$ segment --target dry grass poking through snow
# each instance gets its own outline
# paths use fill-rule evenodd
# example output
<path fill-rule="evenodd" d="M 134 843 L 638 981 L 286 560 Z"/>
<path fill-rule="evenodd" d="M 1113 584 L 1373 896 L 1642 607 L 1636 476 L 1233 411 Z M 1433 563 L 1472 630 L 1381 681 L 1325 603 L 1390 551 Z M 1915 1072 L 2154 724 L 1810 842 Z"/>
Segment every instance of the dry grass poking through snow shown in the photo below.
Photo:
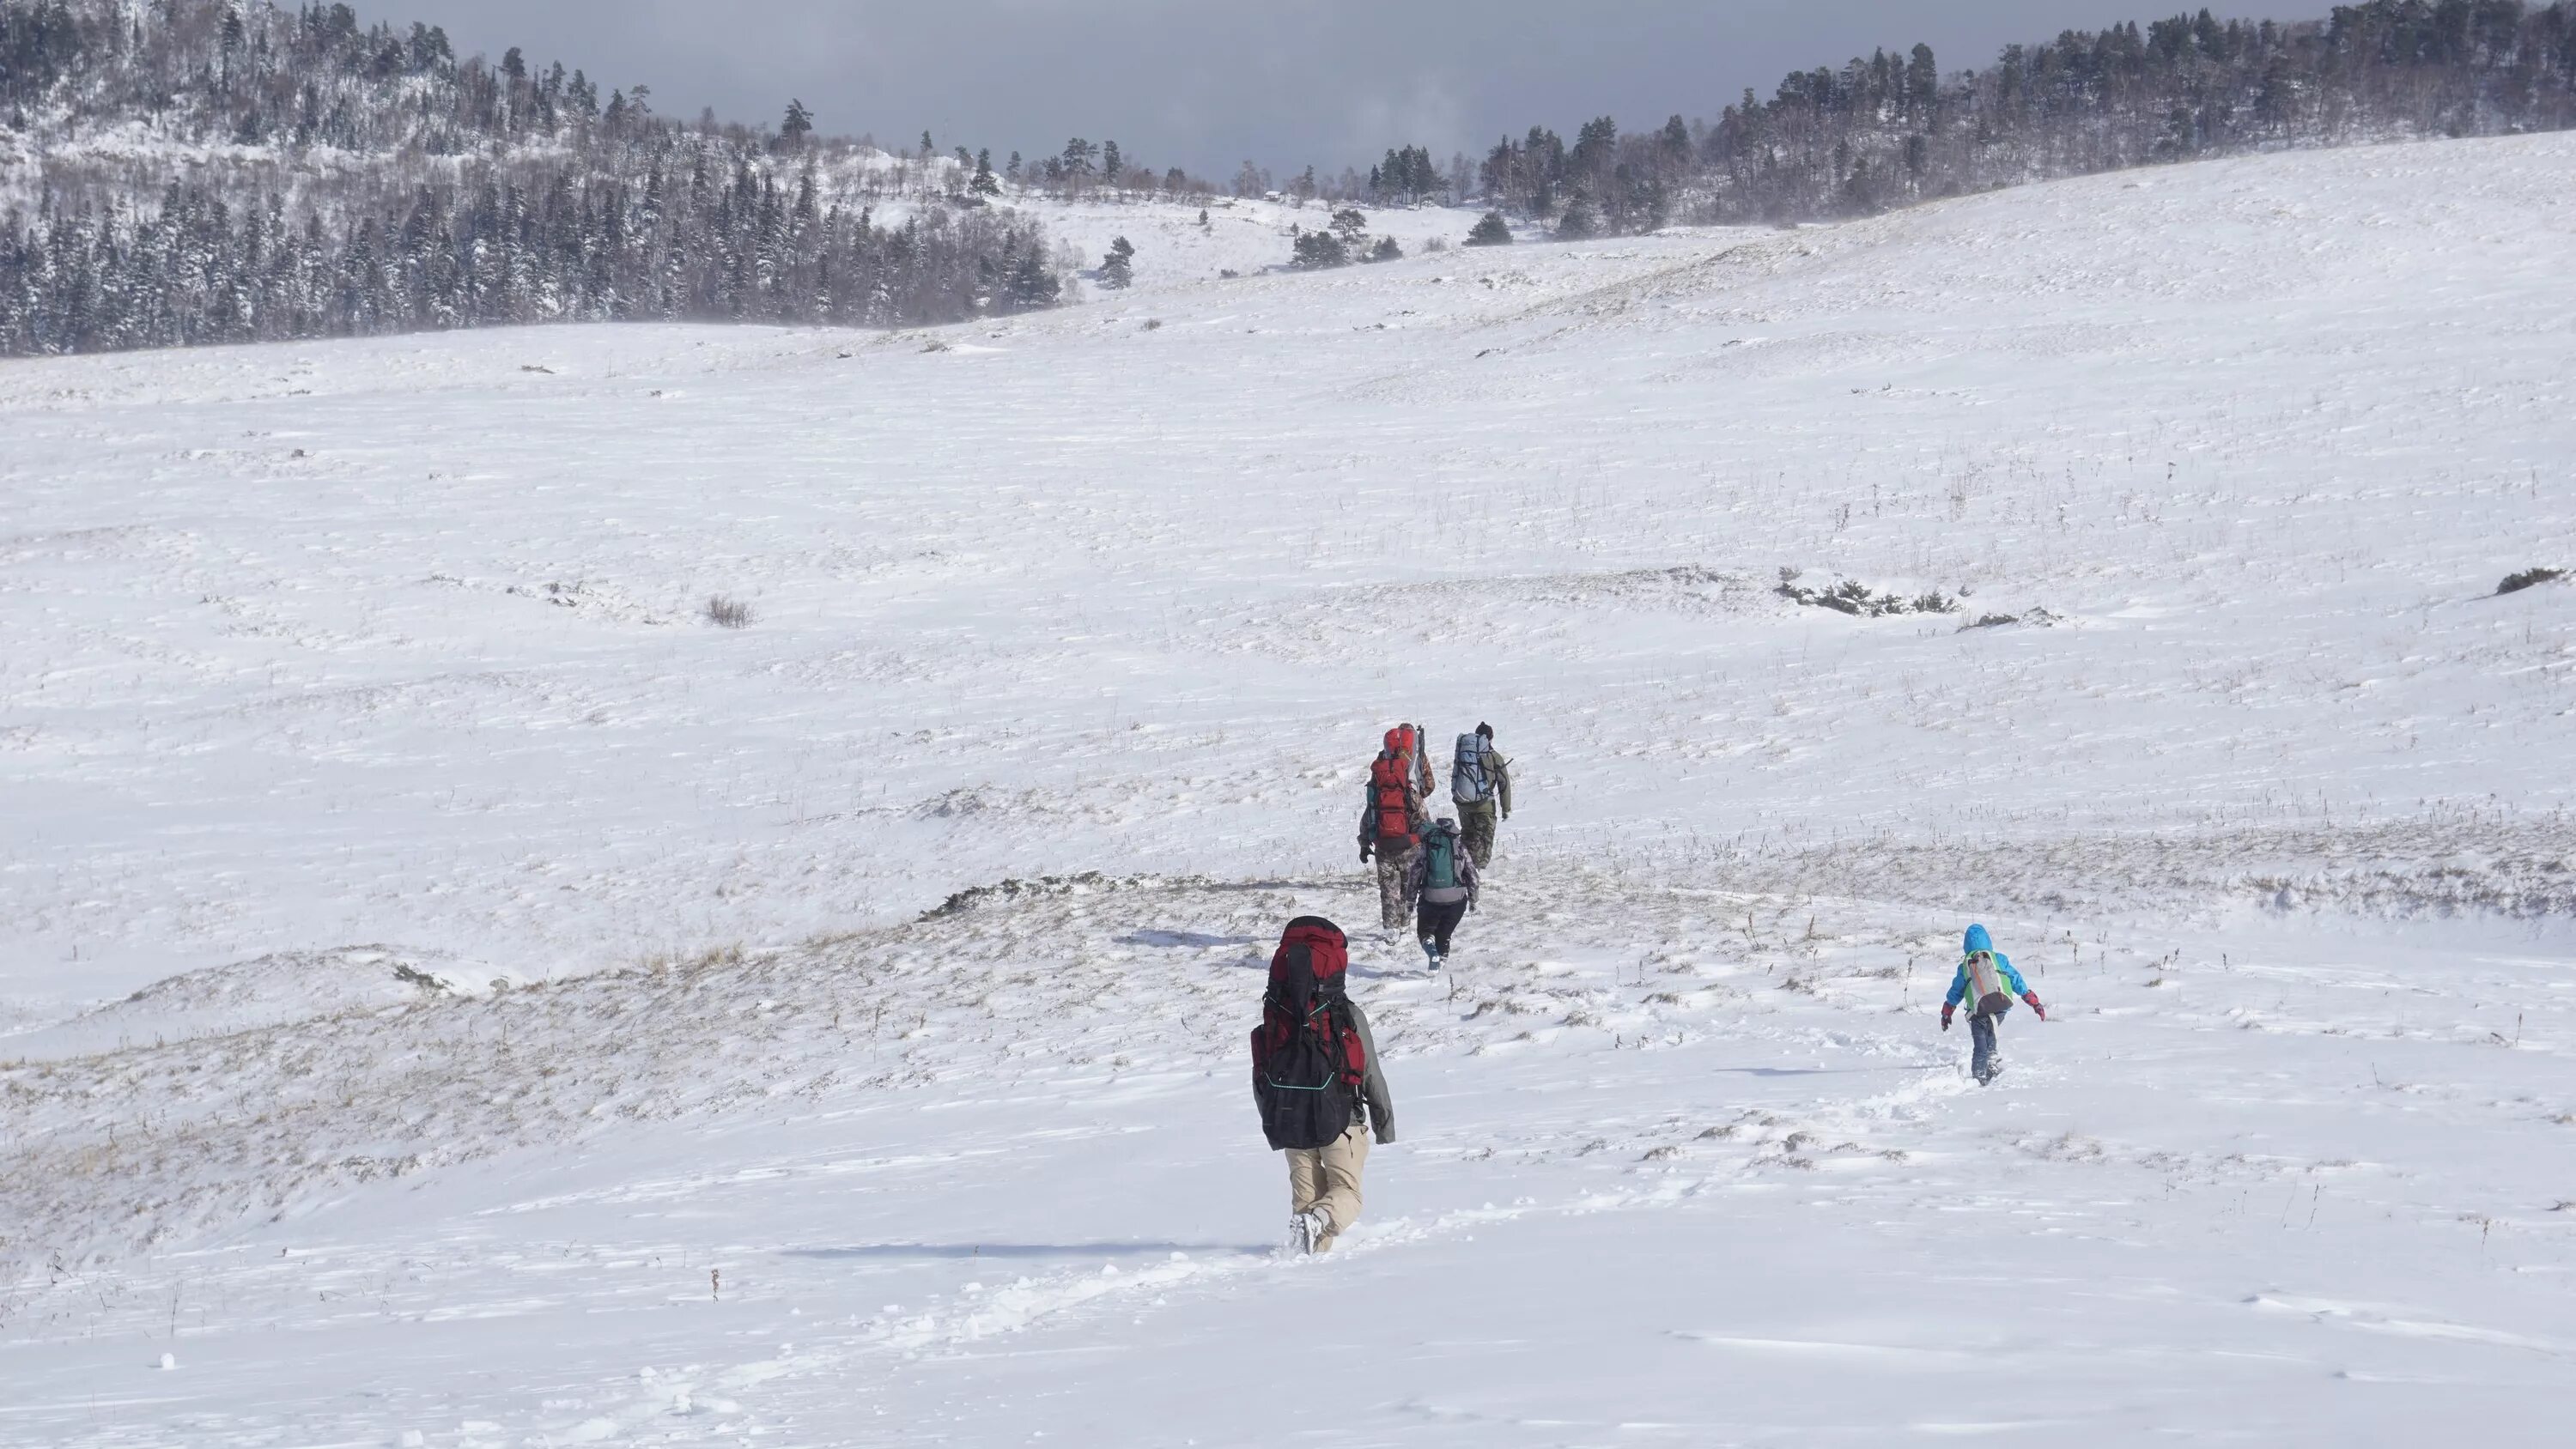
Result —
<path fill-rule="evenodd" d="M 58 1274 L 304 1208 L 335 1192 L 531 1144 L 583 1142 L 634 1123 L 817 1106 L 927 1086 L 1074 1089 L 1171 1072 L 1228 1074 L 1279 922 L 1318 909 L 1354 927 L 1360 988 L 1377 1003 L 1379 1037 L 1391 1056 L 1541 1049 L 1572 1031 L 1647 1050 L 1743 1031 L 1883 1031 L 1887 1012 L 1930 1007 L 1947 981 L 1950 913 L 1863 902 L 1957 900 L 1973 881 L 1982 909 L 2090 907 L 2177 918 L 2234 902 L 2394 913 L 2525 914 L 2569 909 L 2565 824 L 2454 817 L 2345 833 L 2317 829 L 2196 838 L 2104 837 L 1953 849 L 1852 844 L 1772 858 L 1720 851 L 1663 868 L 1654 886 L 1612 870 L 1506 866 L 1449 979 L 1424 980 L 1410 942 L 1380 943 L 1361 880 L 1237 884 L 1139 878 L 1017 882 L 964 893 L 917 922 L 767 951 L 728 950 L 473 997 L 426 989 L 395 1005 L 344 1002 L 323 1014 L 184 1040 L 0 1068 L 0 1104 L 15 1131 L 0 1160 L 0 1216 L 13 1225 L 0 1265 L 22 1293 Z M 2165 986 L 2164 938 L 2139 937 L 2119 949 L 2144 989 Z M 1909 1026 L 1877 1048 L 1911 1060 L 1938 1049 Z M 2068 960 L 2098 975 L 2110 970 L 2110 949 L 2084 940 Z M 2029 940 L 2025 964 L 2044 971 L 2061 943 Z"/>

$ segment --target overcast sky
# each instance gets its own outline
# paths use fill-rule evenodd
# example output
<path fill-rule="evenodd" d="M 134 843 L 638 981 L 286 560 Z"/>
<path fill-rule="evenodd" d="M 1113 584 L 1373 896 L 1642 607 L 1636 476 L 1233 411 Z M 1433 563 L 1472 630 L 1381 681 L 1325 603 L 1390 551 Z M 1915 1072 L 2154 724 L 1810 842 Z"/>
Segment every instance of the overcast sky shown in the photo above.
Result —
<path fill-rule="evenodd" d="M 2001 44 L 2188 8 L 2179 0 L 2143 8 L 2133 0 L 1344 0 L 357 0 L 363 18 L 442 23 L 461 56 L 521 46 L 533 65 L 559 59 L 609 88 L 649 83 L 658 112 L 687 117 L 710 105 L 724 118 L 774 126 L 790 95 L 804 99 L 824 131 L 910 145 L 928 128 L 939 144 L 1051 153 L 1069 136 L 1117 140 L 1131 158 L 1159 169 L 1174 163 L 1222 181 L 1246 158 L 1285 173 L 1310 161 L 1329 173 L 1407 142 L 1480 156 L 1500 135 L 1544 123 L 1568 136 L 1587 117 L 1610 113 L 1627 129 L 1657 125 L 1673 112 L 1709 119 L 1750 85 L 1767 99 L 1784 72 L 1929 41 L 1946 71 L 1988 63 Z M 2328 4 L 2315 0 L 2277 14 L 2297 19 Z"/>

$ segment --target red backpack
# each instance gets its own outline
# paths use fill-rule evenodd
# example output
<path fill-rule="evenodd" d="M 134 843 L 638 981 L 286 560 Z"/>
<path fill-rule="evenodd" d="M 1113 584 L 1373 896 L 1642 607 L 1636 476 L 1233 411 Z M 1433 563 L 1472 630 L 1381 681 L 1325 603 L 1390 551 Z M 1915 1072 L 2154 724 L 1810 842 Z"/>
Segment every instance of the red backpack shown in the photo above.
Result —
<path fill-rule="evenodd" d="M 1386 733 L 1386 748 L 1370 767 L 1370 789 L 1375 818 L 1375 833 L 1381 842 L 1402 842 L 1407 849 L 1418 842 L 1413 809 L 1407 797 L 1413 763 L 1403 747 L 1404 731 L 1399 728 Z"/>
<path fill-rule="evenodd" d="M 1273 956 L 1261 1025 L 1251 1033 L 1254 1090 L 1266 1137 L 1273 1150 L 1322 1148 L 1345 1134 L 1359 1115 L 1367 1060 L 1346 999 L 1347 944 L 1342 930 L 1325 918 L 1309 916 L 1290 921 Z"/>

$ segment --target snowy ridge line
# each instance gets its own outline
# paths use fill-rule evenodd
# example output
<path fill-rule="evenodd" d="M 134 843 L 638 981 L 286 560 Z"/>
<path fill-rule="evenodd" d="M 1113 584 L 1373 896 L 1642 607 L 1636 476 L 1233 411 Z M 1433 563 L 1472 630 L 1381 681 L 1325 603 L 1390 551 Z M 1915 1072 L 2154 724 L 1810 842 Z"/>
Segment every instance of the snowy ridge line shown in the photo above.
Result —
<path fill-rule="evenodd" d="M 0 1061 L 21 1058 L 67 1059 L 144 1043 L 227 1034 L 318 1017 L 400 1005 L 425 992 L 477 996 L 526 984 L 530 978 L 457 957 L 456 953 L 376 942 L 321 950 L 283 951 L 166 977 L 117 1000 L 92 1007 L 65 1021 L 0 1033 Z"/>
<path fill-rule="evenodd" d="M 0 1247 L 0 1282 L 221 1236 L 231 1225 L 290 1217 L 350 1187 L 536 1145 L 585 1141 L 628 1124 L 877 1106 L 887 1090 L 1072 1091 L 1158 1076 L 1223 1076 L 1280 922 L 1319 909 L 1355 930 L 1363 989 L 1395 993 L 1372 1009 L 1389 1056 L 1542 1050 L 1571 1030 L 1654 1051 L 1793 1007 L 1870 1013 L 1932 1003 L 1949 943 L 1876 901 L 1967 896 L 2060 913 L 2084 880 L 2105 881 L 2102 910 L 2168 916 L 2213 903 L 2193 882 L 2253 878 L 2176 867 L 2187 842 L 2107 836 L 2018 846 L 1833 846 L 1769 863 L 1707 861 L 1700 886 L 1542 860 L 1519 863 L 1474 925 L 1478 961 L 1440 984 L 1416 978 L 1409 941 L 1381 949 L 1365 922 L 1366 883 L 1073 876 L 972 887 L 914 922 L 753 952 L 737 948 L 472 996 L 407 987 L 399 1004 L 353 1003 L 336 984 L 305 1017 L 0 1067 L 0 1100 L 17 1139 L 0 1157 L 0 1210 L 27 1229 Z M 2462 818 L 2342 835 L 2323 829 L 2246 832 L 2208 847 L 2225 860 L 2280 862 L 2295 845 L 2326 859 L 2376 852 L 2389 862 L 2342 879 L 2417 884 L 2409 901 L 2541 901 L 2541 892 L 2433 855 L 2509 834 L 2527 849 L 2499 863 L 2545 883 L 2564 822 Z M 2394 885 L 2373 894 L 2303 886 L 2305 909 L 2389 899 Z"/>
<path fill-rule="evenodd" d="M 1210 649 L 1292 661 L 1310 658 L 1319 650 L 1350 648 L 1372 637 L 1369 619 L 1399 609 L 1432 634 L 1494 625 L 1497 607 L 1558 610 L 1581 616 L 1612 610 L 1692 618 L 1789 617 L 1794 611 L 1749 572 L 1692 564 L 1597 571 L 1489 575 L 1339 586 L 1265 603 L 1256 615 L 1213 618 L 1198 627 Z"/>
<path fill-rule="evenodd" d="M 1565 1084 L 1644 1072 L 1621 1097 L 1521 1093 L 1418 1111 L 1397 1181 L 1441 1171 L 1456 1185 L 1439 1204 L 1365 1220 L 1333 1261 L 1278 1264 L 1247 1251 L 1191 1252 L 1012 1276 L 965 1268 L 942 1274 L 928 1307 L 851 1312 L 897 1294 L 870 1292 L 870 1281 L 783 1270 L 746 1246 L 680 1265 L 681 1279 L 721 1261 L 728 1305 L 742 1292 L 808 1305 L 790 1343 L 710 1342 L 675 1372 L 646 1369 L 460 1432 L 455 1444 L 491 1446 L 660 1433 L 670 1442 L 726 1442 L 715 1416 L 778 1415 L 805 1394 L 863 1402 L 927 1360 L 979 1359 L 1024 1332 L 1048 1335 L 1037 1353 L 1174 1314 L 1222 1312 L 1248 1288 L 1289 1292 L 1325 1273 L 1337 1293 L 1426 1253 L 1452 1253 L 1475 1233 L 1637 1211 L 1633 1233 L 1755 1228 L 1784 1193 L 1851 1232 L 1981 1205 L 2062 1220 L 2070 1199 L 2109 1199 L 2112 1232 L 2147 1232 L 2127 1204 L 2152 1202 L 2202 1232 L 2202 1215 L 2259 1190 L 2267 1225 L 2283 1192 L 2303 1216 L 2320 1186 L 2334 1212 L 2396 1215 L 2410 1233 L 2465 1233 L 2447 1189 L 2293 1136 L 2257 1155 L 2196 1141 L 2177 1120 L 2035 1122 L 1962 1085 L 1955 1046 L 1923 1018 L 1948 968 L 1909 980 L 1894 962 L 1955 944 L 1909 912 L 1628 888 L 1513 862 L 1509 908 L 1489 906 L 1476 927 L 1500 961 L 1476 954 L 1458 993 L 1387 972 L 1371 932 L 1359 942 L 1363 985 L 1409 1083 L 1441 1074 L 1426 1054 L 1504 1055 L 1511 1082 Z M 219 1292 L 240 1324 L 310 1332 L 318 1288 L 348 1329 L 487 1315 L 505 1322 L 565 1293 L 565 1275 L 496 1265 L 489 1234 L 397 1231 L 399 1273 L 343 1248 L 310 1256 L 290 1228 L 116 1272 L 66 1265 L 58 1282 L 1 1295 L 20 1339 L 159 1332 L 177 1284 L 192 1302 Z M 997 1065 L 935 1073 L 931 1102 L 1044 1090 L 1078 1113 L 1149 1090 L 1239 1095 L 1231 1047 L 1276 909 L 1299 904 L 1339 907 L 1355 890 L 1312 903 L 1223 892 L 1180 902 L 1199 934 L 1134 929 L 1132 906 L 1176 904 L 1149 892 L 1057 894 L 885 934 L 930 955 L 1009 965 L 1037 955 L 1114 968 L 1137 985 L 1107 1016 L 1214 979 L 1226 1031 L 1207 1072 L 1083 1079 L 1010 1077 L 1012 1042 Z M 2128 996 L 2155 1003 L 2159 1046 L 2198 1051 L 2250 1028 L 2222 998 L 2193 1013 L 2174 988 L 2095 972 L 2041 976 L 2060 1018 Z M 669 1301 L 671 1274 L 648 1271 L 639 1245 L 548 1238 L 545 1252 L 511 1255 L 605 1280 L 590 1312 Z M 828 1092 L 715 1110 L 708 1145 L 760 1125 L 782 1146 L 864 1105 Z M 680 1173 L 640 1183 L 632 1171 L 587 1185 L 595 1207 L 712 1206 L 728 1164 L 691 1157 Z M 2392 1070 L 2388 1101 L 2464 1112 L 2477 1131 L 2509 1130 L 2535 1110 L 2473 1083 L 2403 1082 Z M 666 964 L 662 975 L 694 975 L 703 1015 L 768 981 L 748 956 Z M 741 1164 L 773 1194 L 825 1191 L 849 1166 L 795 1150 Z M 2078 1035 L 2043 1049 L 2022 1024 L 2023 1068 L 2053 1098 L 2096 1070 Z M 339 1162 L 344 1191 L 376 1194 L 440 1164 Z M 2210 973 L 2191 990 L 2271 996 L 2277 975 Z M 2502 984 L 2430 981 L 2449 995 L 2414 1008 L 2444 1013 Z M 2055 943 L 2013 932 L 2023 965 L 2044 970 Z M 935 1050 L 959 1017 L 936 1012 L 916 1042 Z M 2372 981 L 2366 970 L 2334 975 L 2330 998 Z M 488 1305 L 452 1299 L 477 1271 Z M 1782 1095 L 1744 1100 L 1766 1076 L 1782 1078 Z M 1069 1016 L 1054 1006 L 1031 1016 L 1062 1033 Z M 529 990 L 484 1004 L 526 1006 L 544 992 Z M 503 1213 L 549 1206 L 540 1199 L 504 1199 Z M 2525 1212 L 2508 1226 L 2535 1233 L 2549 1224 Z M 772 1038 L 747 1041 L 746 1061 L 774 1050 Z M 2411 1308 L 2408 1321 L 2446 1322 L 2436 1309 Z M 936 969 L 887 980 L 937 985 Z M 1745 1077 L 1744 1061 L 1780 1064 Z"/>
<path fill-rule="evenodd" d="M 1578 291 L 1536 301 L 1523 308 L 1480 320 L 1472 330 L 1490 330 L 1545 320 L 1567 320 L 1567 327 L 1531 340 L 1543 342 L 1604 318 L 1627 318 L 1643 304 L 1681 297 L 1704 300 L 1719 276 L 1758 268 L 1758 275 L 1775 274 L 1788 264 L 1817 254 L 1807 243 L 1812 236 L 1847 229 L 1837 226 L 1786 238 L 1765 236 L 1747 240 L 1721 241 L 1720 250 L 1661 266 Z M 1634 256 L 1634 248 L 1606 240 L 1586 249 L 1608 257 Z M 1693 235 L 1688 229 L 1676 229 L 1676 235 Z"/>
<path fill-rule="evenodd" d="M 2576 915 L 2576 820 L 2555 809 L 2542 816 L 2470 811 L 2347 825 L 2324 823 L 2200 832 L 2137 831 L 1931 841 L 1882 836 L 1768 852 L 1732 842 L 1689 841 L 1633 861 L 1613 858 L 1611 875 L 1679 883 L 1698 878 L 1725 890 L 1760 896 L 1829 896 L 1853 900 L 1947 904 L 1970 882 L 1976 900 L 2050 912 L 2182 908 L 2215 910 L 2250 904 L 2285 913 L 2326 911 L 2380 917 L 2479 915 L 2525 920 Z"/>
<path fill-rule="evenodd" d="M 0 1102 L 15 1133 L 0 1157 L 0 1217 L 25 1226 L 0 1247 L 0 1279 L 27 1287 L 132 1253 L 220 1239 L 235 1226 L 290 1218 L 370 1179 L 403 1177 L 525 1146 L 586 1141 L 633 1123 L 882 1107 L 887 1090 L 1067 1091 L 1228 1076 L 1280 922 L 1319 909 L 1357 923 L 1364 882 L 1333 888 L 1157 882 L 1155 890 L 1022 892 L 1010 910 L 981 909 L 759 953 L 734 950 L 466 997 L 444 994 L 211 1035 L 0 1067 Z M 1649 894 L 1603 917 L 1590 881 L 1548 866 L 1522 866 L 1512 904 L 1477 918 L 1492 949 L 1513 953 L 1442 984 L 1420 979 L 1409 941 L 1383 951 L 1367 936 L 1356 969 L 1371 992 L 1379 1041 L 1390 1056 L 1540 1049 L 1566 1032 L 1605 1032 L 1639 1046 L 1689 1040 L 1769 1007 L 1762 995 L 1725 984 L 1774 949 L 1813 954 L 1831 938 L 1813 934 L 1775 942 L 1790 904 Z M 1898 938 L 1872 929 L 1856 977 L 1883 986 Z M 1655 969 L 1682 981 L 1624 987 L 1646 930 L 1663 943 Z M 1813 969 L 1797 1000 L 1834 1004 Z"/>
<path fill-rule="evenodd" d="M 1328 891 L 1352 889 L 1348 882 L 1279 880 L 1256 882 L 1225 882 L 1203 875 L 1172 876 L 1152 874 L 1112 876 L 1096 870 L 1065 876 L 1047 876 L 1026 880 L 1015 878 L 959 890 L 917 918 L 917 924 L 943 920 L 999 904 L 1014 904 L 1026 898 L 1072 896 L 1098 892 L 1166 890 L 1285 890 Z"/>

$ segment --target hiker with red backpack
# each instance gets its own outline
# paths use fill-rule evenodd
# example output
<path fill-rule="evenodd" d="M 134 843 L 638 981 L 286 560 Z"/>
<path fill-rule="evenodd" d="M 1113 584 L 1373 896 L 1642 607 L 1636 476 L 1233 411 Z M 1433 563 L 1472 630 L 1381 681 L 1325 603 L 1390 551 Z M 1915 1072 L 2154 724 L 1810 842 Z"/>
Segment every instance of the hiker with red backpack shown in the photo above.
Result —
<path fill-rule="evenodd" d="M 1406 751 L 1407 727 L 1400 726 L 1385 733 L 1384 746 L 1371 765 L 1358 839 L 1362 862 L 1375 860 L 1381 900 L 1382 928 L 1392 934 L 1406 926 L 1410 906 L 1403 885 L 1425 821 L 1421 792 L 1416 788 L 1414 757 Z"/>
<path fill-rule="evenodd" d="M 1254 1091 L 1268 1145 L 1287 1155 L 1292 1203 L 1286 1250 L 1295 1255 L 1326 1252 L 1357 1218 L 1362 1204 L 1362 1176 L 1372 1136 L 1379 1145 L 1395 1141 L 1390 1097 L 1366 1018 L 1347 993 L 1348 942 L 1340 929 L 1323 917 L 1302 916 L 1289 921 L 1272 958 L 1261 1023 L 1251 1034 Z"/>
<path fill-rule="evenodd" d="M 1940 1012 L 1941 1030 L 1948 1031 L 1954 1012 L 1963 1001 L 1973 1002 L 1970 1023 L 1973 1045 L 1972 1072 L 1980 1086 L 1989 1084 L 2002 1071 L 1996 1026 L 2017 995 L 2043 1023 L 2047 1018 L 2046 1009 L 2005 955 L 1994 950 L 1988 931 L 1980 924 L 1971 924 L 1963 938 L 1964 955 Z"/>
<path fill-rule="evenodd" d="M 1407 872 L 1407 896 L 1417 902 L 1416 933 L 1433 972 L 1441 969 L 1449 952 L 1453 934 L 1467 913 L 1475 907 L 1480 891 L 1477 867 L 1455 822 L 1443 816 L 1427 830 Z"/>

